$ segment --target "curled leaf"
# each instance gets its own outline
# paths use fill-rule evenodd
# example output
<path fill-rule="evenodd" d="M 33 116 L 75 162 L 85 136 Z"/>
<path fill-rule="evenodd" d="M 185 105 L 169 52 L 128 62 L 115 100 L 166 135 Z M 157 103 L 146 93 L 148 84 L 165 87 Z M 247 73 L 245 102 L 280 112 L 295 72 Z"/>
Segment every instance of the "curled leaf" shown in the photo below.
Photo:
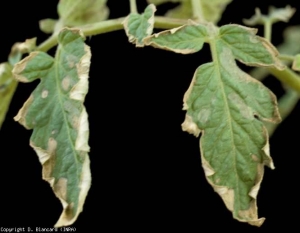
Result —
<path fill-rule="evenodd" d="M 10 64 L 13 65 L 20 61 L 20 58 L 21 60 L 23 54 L 28 53 L 29 53 L 35 49 L 36 47 L 36 38 L 31 38 L 33 39 L 28 39 L 24 42 L 18 42 L 13 45 L 10 53 L 8 59 Z"/>
<path fill-rule="evenodd" d="M 180 27 L 169 30 L 164 31 L 153 35 L 145 39 L 145 44 L 153 46 L 153 47 L 172 51 L 178 53 L 184 54 L 188 54 L 197 52 L 201 50 L 205 41 L 207 40 L 208 36 L 207 30 L 206 26 L 202 25 L 196 25 L 189 24 L 191 25 L 184 25 Z"/>
<path fill-rule="evenodd" d="M 88 139 L 89 135 L 88 122 L 88 117 L 83 103 L 88 90 L 88 75 L 91 55 L 89 47 L 85 45 L 82 33 L 78 30 L 65 28 L 58 35 L 58 46 L 55 58 L 54 58 L 43 52 L 33 52 L 21 61 L 16 64 L 13 70 L 14 77 L 19 81 L 24 82 L 31 82 L 40 78 L 40 82 L 29 98 L 24 104 L 14 119 L 28 129 L 34 129 L 30 140 L 30 144 L 36 152 L 43 167 L 43 179 L 49 182 L 55 194 L 59 199 L 63 206 L 63 211 L 55 227 L 65 226 L 73 224 L 82 210 L 91 182 L 91 178 L 88 153 L 89 152 Z"/>
<path fill-rule="evenodd" d="M 31 38 L 33 39 L 28 39 L 24 42 L 18 42 L 13 45 L 10 53 L 8 59 L 9 62 L 1 63 L 0 66 L 0 128 L 1 128 L 10 104 L 18 84 L 16 80 L 13 77 L 12 71 L 13 65 L 20 61 L 20 58 L 21 60 L 23 54 L 28 53 L 35 49 L 36 45 L 36 38 Z"/>
<path fill-rule="evenodd" d="M 143 14 L 133 13 L 132 13 L 128 16 L 126 18 L 123 23 L 125 31 L 129 39 L 129 42 L 136 44 L 136 47 L 143 47 L 144 45 L 144 38 L 145 38 L 152 34 L 154 25 L 154 14 L 156 10 L 156 9 L 155 5 L 151 4 L 151 5 L 147 6 Z"/>

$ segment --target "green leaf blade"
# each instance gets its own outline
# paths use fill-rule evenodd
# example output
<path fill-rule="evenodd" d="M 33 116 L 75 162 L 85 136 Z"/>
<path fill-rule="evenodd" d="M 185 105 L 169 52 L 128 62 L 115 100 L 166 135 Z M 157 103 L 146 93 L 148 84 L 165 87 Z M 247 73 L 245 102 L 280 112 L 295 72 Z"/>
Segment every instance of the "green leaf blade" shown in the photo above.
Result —
<path fill-rule="evenodd" d="M 61 200 L 63 207 L 63 211 L 58 221 L 55 226 L 58 227 L 72 224 L 77 218 L 82 209 L 91 181 L 88 152 L 89 152 L 88 139 L 89 133 L 87 115 L 83 102 L 88 89 L 88 74 L 91 54 L 89 48 L 84 43 L 82 34 L 77 30 L 64 29 L 60 33 L 58 37 L 59 44 L 55 59 L 44 53 L 40 52 L 34 52 L 20 62 L 16 64 L 13 73 L 18 80 L 28 82 L 40 78 L 41 82 L 33 92 L 15 118 L 18 121 L 28 129 L 34 129 L 30 140 L 30 144 L 34 149 L 38 155 L 39 159 L 43 166 L 43 179 L 49 182 L 55 194 Z"/>
<path fill-rule="evenodd" d="M 152 36 L 145 39 L 145 43 L 154 47 L 171 51 L 178 53 L 185 54 L 189 54 L 197 52 L 201 50 L 205 41 L 207 40 L 208 34 L 206 26 L 202 25 L 185 25 L 180 27 L 169 30 L 164 31 L 160 33 L 155 34 Z"/>
<path fill-rule="evenodd" d="M 234 218 L 242 222 L 247 222 L 252 225 L 259 226 L 264 222 L 264 218 L 258 218 L 256 201 L 257 195 L 264 174 L 264 165 L 274 168 L 273 162 L 269 154 L 268 133 L 262 121 L 277 123 L 281 121 L 275 95 L 261 83 L 242 71 L 236 64 L 235 59 L 241 57 L 240 52 L 244 49 L 236 49 L 236 34 L 227 39 L 228 44 L 224 43 L 222 31 L 210 30 L 211 34 L 209 41 L 212 52 L 213 62 L 202 65 L 196 71 L 191 84 L 184 97 L 184 108 L 187 112 L 185 121 L 182 125 L 182 129 L 197 136 L 201 133 L 200 145 L 202 164 L 208 181 L 223 200 L 226 206 L 232 213 Z M 272 57 L 273 63 L 256 57 L 250 57 L 248 62 L 263 66 L 270 66 L 274 65 L 276 52 L 266 49 L 261 53 L 265 53 L 263 57 Z M 248 38 L 241 37 L 239 43 L 247 43 Z M 262 46 L 257 42 L 258 50 Z"/>
<path fill-rule="evenodd" d="M 222 65 L 215 63 L 201 66 L 195 73 L 195 82 L 187 102 L 187 114 L 203 133 L 201 140 L 201 148 L 202 162 L 208 181 L 213 187 L 216 192 L 222 197 L 228 209 L 233 212 L 233 216 L 240 221 L 248 222 L 254 225 L 260 226 L 264 219 L 257 218 L 256 196 L 262 177 L 264 163 L 273 168 L 273 163 L 266 149 L 268 142 L 267 132 L 262 122 L 255 118 L 256 114 L 271 121 L 278 121 L 278 114 L 275 107 L 275 97 L 261 84 L 250 79 L 245 73 L 241 72 L 238 74 L 231 72 Z M 237 71 L 238 67 L 230 67 L 233 71 Z M 186 121 L 182 128 L 186 130 Z M 236 76 L 238 80 L 230 80 Z M 267 110 L 263 110 L 266 105 Z M 251 87 L 248 87 L 250 81 Z M 252 97 L 247 99 L 248 95 Z"/>
<path fill-rule="evenodd" d="M 220 28 L 220 39 L 224 44 L 223 46 L 229 48 L 237 59 L 243 63 L 247 65 L 254 66 L 274 66 L 279 69 L 284 69 L 284 66 L 277 57 L 278 53 L 275 47 L 263 38 L 256 36 L 257 30 L 250 28 L 232 24 L 233 25 L 225 25 Z"/>
<path fill-rule="evenodd" d="M 127 17 L 126 18 L 123 23 L 125 31 L 129 39 L 129 42 L 136 44 L 136 47 L 143 47 L 144 45 L 144 39 L 152 34 L 154 25 L 154 14 L 156 10 L 156 7 L 152 4 L 148 6 L 147 6 L 143 14 L 132 13 Z"/>

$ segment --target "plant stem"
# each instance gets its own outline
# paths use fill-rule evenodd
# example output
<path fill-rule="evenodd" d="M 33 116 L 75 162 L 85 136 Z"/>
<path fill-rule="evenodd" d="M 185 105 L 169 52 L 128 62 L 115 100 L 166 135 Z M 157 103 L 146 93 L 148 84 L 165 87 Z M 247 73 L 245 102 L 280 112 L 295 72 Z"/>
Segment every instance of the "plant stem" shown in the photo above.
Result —
<path fill-rule="evenodd" d="M 38 51 L 46 52 L 52 48 L 52 47 L 56 46 L 57 42 L 57 35 L 53 34 L 48 38 L 48 39 L 39 45 L 36 49 Z"/>
<path fill-rule="evenodd" d="M 295 56 L 283 54 L 280 54 L 279 57 L 280 59 L 286 61 L 293 62 L 295 58 Z"/>
<path fill-rule="evenodd" d="M 204 22 L 205 20 L 203 14 L 202 5 L 201 7 L 201 2 L 198 0 L 191 0 L 192 2 L 193 15 L 194 19 L 195 20 L 199 22 Z"/>
<path fill-rule="evenodd" d="M 79 27 L 82 31 L 85 36 L 91 36 L 105 33 L 123 29 L 123 25 L 122 23 L 126 17 L 121 18 L 113 19 L 100 22 Z M 293 71 L 289 68 L 284 69 L 286 70 L 281 71 L 274 68 L 269 68 L 270 73 L 274 75 L 278 79 L 289 86 L 293 89 L 300 94 L 300 77 Z M 154 24 L 156 28 L 165 29 L 170 29 L 181 26 L 188 22 L 185 20 L 177 19 L 162 17 L 155 17 L 155 24 Z M 36 50 L 46 52 L 57 44 L 57 34 L 53 34 L 53 35 L 49 37 L 46 41 L 39 45 Z M 198 0 L 193 2 L 199 2 Z"/>
<path fill-rule="evenodd" d="M 287 85 L 291 88 L 295 90 L 299 95 L 300 93 L 300 79 L 299 75 L 290 69 L 291 68 L 286 67 L 286 69 L 282 70 L 282 71 L 275 68 L 269 68 L 270 73 L 283 83 Z"/>
<path fill-rule="evenodd" d="M 170 29 L 181 26 L 185 24 L 189 21 L 181 19 L 171 18 L 156 16 L 155 18 L 154 27 L 158 29 Z"/>
<path fill-rule="evenodd" d="M 272 24 L 271 20 L 267 19 L 264 21 L 264 37 L 269 41 L 271 41 L 272 28 Z"/>
<path fill-rule="evenodd" d="M 91 24 L 85 25 L 79 27 L 82 31 L 85 36 L 90 36 L 102 34 L 123 29 L 123 24 L 121 23 L 125 20 L 125 16 L 121 18 L 113 19 Z M 162 17 L 155 17 L 155 26 L 156 28 L 165 29 L 170 29 L 176 27 L 182 26 L 182 25 L 187 23 L 187 21 L 185 20 L 177 19 Z M 58 35 L 54 34 L 53 35 L 48 38 L 48 39 L 38 46 L 36 50 L 39 51 L 47 52 L 49 50 L 57 44 L 57 36 Z"/>
<path fill-rule="evenodd" d="M 130 12 L 133 13 L 138 13 L 137 9 L 136 0 L 130 0 Z"/>
<path fill-rule="evenodd" d="M 253 69 L 252 69 L 249 73 L 250 76 L 260 81 L 264 80 L 270 73 L 271 72 L 267 69 L 261 67 L 257 67 Z"/>
<path fill-rule="evenodd" d="M 122 23 L 125 19 L 125 17 L 121 17 L 123 18 L 120 18 L 109 20 L 104 21 L 92 24 L 86 25 L 79 27 L 82 31 L 85 36 L 91 36 L 95 35 L 102 34 L 123 29 L 123 25 Z"/>

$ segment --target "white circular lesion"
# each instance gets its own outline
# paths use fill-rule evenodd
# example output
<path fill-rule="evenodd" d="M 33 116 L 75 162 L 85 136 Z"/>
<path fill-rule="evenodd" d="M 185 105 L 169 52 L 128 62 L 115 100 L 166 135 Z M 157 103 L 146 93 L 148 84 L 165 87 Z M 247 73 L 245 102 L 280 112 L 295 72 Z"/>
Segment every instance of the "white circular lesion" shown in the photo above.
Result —
<path fill-rule="evenodd" d="M 47 97 L 49 93 L 48 90 L 43 90 L 42 93 L 41 97 L 44 98 L 46 98 Z"/>

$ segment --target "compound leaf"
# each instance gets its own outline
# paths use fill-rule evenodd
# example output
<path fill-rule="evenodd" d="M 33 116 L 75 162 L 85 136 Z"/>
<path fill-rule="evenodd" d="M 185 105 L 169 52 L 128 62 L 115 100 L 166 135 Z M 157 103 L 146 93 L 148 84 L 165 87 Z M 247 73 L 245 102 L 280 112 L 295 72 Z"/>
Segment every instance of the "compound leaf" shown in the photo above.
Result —
<path fill-rule="evenodd" d="M 52 57 L 42 52 L 34 52 L 15 65 L 13 72 L 14 76 L 18 81 L 25 82 L 30 82 L 40 78 L 40 83 L 20 110 L 14 119 L 20 123 L 27 129 L 34 129 L 30 140 L 30 144 L 36 152 L 43 167 L 43 179 L 49 182 L 55 194 L 60 200 L 63 206 L 63 211 L 58 221 L 55 226 L 58 227 L 72 224 L 77 218 L 82 209 L 87 194 L 90 187 L 91 179 L 88 154 L 89 150 L 88 141 L 89 132 L 87 114 L 83 104 L 85 96 L 88 90 L 88 74 L 91 54 L 88 46 L 84 44 L 83 36 L 79 30 L 65 28 L 59 33 L 58 38 L 59 43 L 55 58 Z"/>
<path fill-rule="evenodd" d="M 150 4 L 145 10 L 143 14 L 133 13 L 132 13 L 127 17 L 126 18 L 123 23 L 125 31 L 129 39 L 129 42 L 136 44 L 136 47 L 143 47 L 144 45 L 144 38 L 152 34 L 154 25 L 154 14 L 156 10 L 156 7 L 152 4 Z"/>
<path fill-rule="evenodd" d="M 256 200 L 257 195 L 262 179 L 265 165 L 274 168 L 273 162 L 269 154 L 268 133 L 262 121 L 277 123 L 281 120 L 279 115 L 276 97 L 272 92 L 261 83 L 242 71 L 237 65 L 235 58 L 248 65 L 261 66 L 272 66 L 280 69 L 284 68 L 277 57 L 278 53 L 274 47 L 267 41 L 255 35 L 255 30 L 237 25 L 226 25 L 218 29 L 213 24 L 186 25 L 185 26 L 162 33 L 154 35 L 150 38 L 151 45 L 176 52 L 182 53 L 182 50 L 192 48 L 197 44 L 197 40 L 185 43 L 187 37 L 193 32 L 193 38 L 198 38 L 201 48 L 204 41 L 209 43 L 211 48 L 213 61 L 200 66 L 196 71 L 191 84 L 184 97 L 184 109 L 187 110 L 185 121 L 182 125 L 182 129 L 197 136 L 201 133 L 200 145 L 203 168 L 207 179 L 214 189 L 222 198 L 227 208 L 232 212 L 235 219 L 254 225 L 259 226 L 263 223 L 264 218 L 258 218 Z M 177 46 L 180 37 L 184 45 L 177 50 Z M 189 28 L 188 33 L 183 30 Z M 196 48 L 193 52 L 200 50 Z"/>

